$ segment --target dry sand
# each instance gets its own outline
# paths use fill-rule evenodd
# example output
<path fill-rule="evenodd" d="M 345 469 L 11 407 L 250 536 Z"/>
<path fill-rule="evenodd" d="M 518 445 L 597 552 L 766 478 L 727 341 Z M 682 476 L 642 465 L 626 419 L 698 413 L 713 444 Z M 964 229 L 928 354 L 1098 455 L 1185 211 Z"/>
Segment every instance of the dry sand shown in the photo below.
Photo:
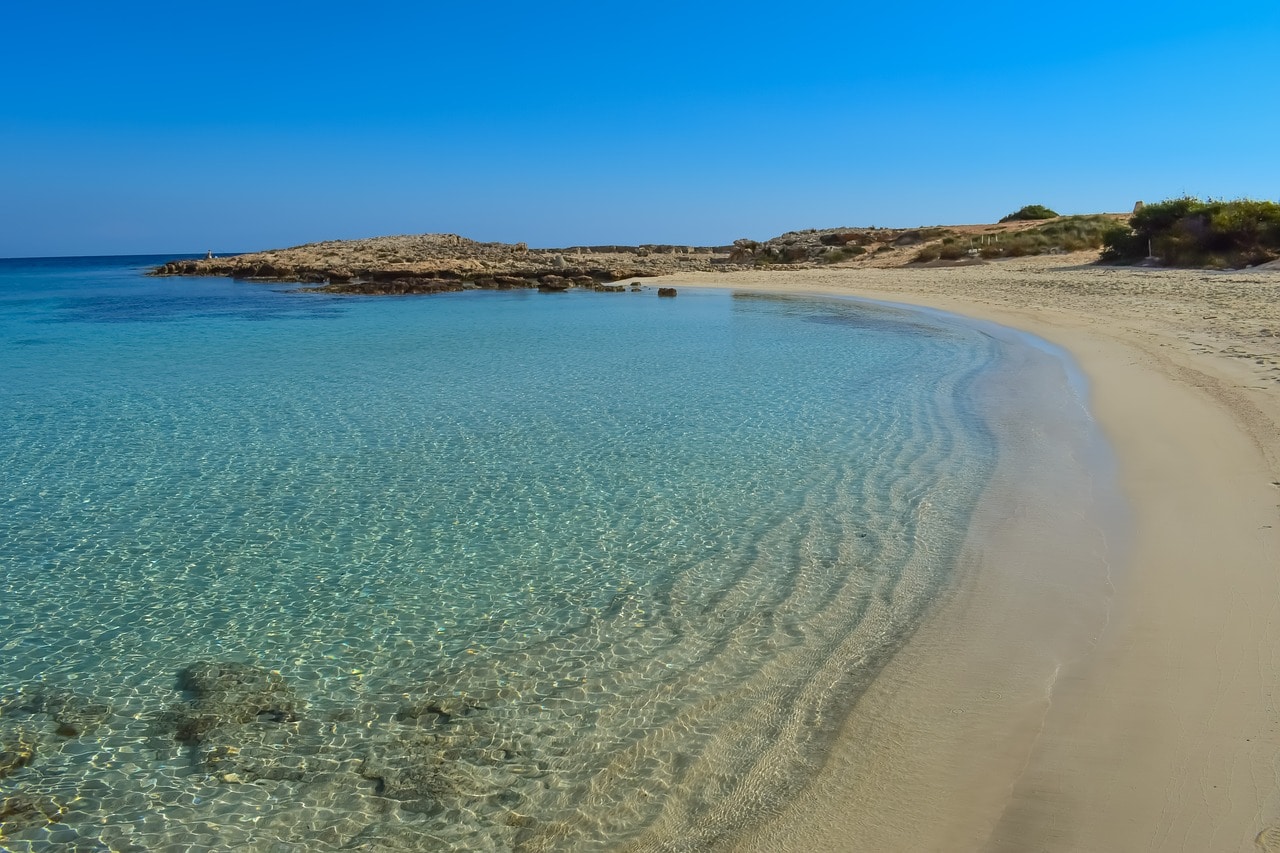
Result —
<path fill-rule="evenodd" d="M 1039 687 L 1018 680 L 1037 644 L 1026 640 L 1075 604 L 1018 590 L 1016 563 L 1054 556 L 1035 523 L 1001 527 L 963 573 L 961 582 L 852 712 L 839 742 L 811 789 L 753 833 L 742 849 L 885 851 L 1209 851 L 1280 850 L 1280 353 L 1280 273 L 1258 271 L 1227 273 L 1084 267 L 1088 258 L 1059 256 L 953 269 L 820 269 L 683 276 L 661 282 L 786 292 L 837 293 L 934 307 L 1027 330 L 1070 351 L 1090 379 L 1091 405 L 1117 456 L 1121 487 L 1129 505 L 1134 536 L 1107 580 L 1113 590 L 1090 649 L 1054 668 Z"/>

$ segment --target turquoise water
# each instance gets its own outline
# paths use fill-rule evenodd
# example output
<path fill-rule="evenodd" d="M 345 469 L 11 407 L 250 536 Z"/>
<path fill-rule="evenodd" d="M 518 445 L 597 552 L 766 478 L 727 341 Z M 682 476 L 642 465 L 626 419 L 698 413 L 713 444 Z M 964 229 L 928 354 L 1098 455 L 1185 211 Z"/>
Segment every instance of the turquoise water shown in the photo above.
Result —
<path fill-rule="evenodd" d="M 10 804 L 3 843 L 14 850 L 401 850 L 699 849 L 723 841 L 798 793 L 852 703 L 945 587 L 998 452 L 974 388 L 1000 370 L 1008 343 L 947 318 L 833 299 L 780 298 L 684 289 L 674 301 L 641 294 L 478 292 L 415 298 L 334 297 L 224 279 L 144 279 L 145 258 L 0 261 L 0 730 L 7 752 L 30 759 L 0 774 Z M 251 687 L 216 695 L 246 712 L 214 708 L 186 670 L 213 661 Z"/>

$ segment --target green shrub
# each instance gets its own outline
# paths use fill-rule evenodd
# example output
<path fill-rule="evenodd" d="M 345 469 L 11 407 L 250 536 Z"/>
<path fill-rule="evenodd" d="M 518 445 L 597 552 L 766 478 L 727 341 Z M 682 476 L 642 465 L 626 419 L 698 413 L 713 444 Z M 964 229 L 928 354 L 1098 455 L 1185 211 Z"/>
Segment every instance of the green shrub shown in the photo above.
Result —
<path fill-rule="evenodd" d="M 1103 233 L 1103 250 L 1101 256 L 1102 260 L 1117 262 L 1138 260 L 1146 254 L 1147 248 L 1146 241 L 1142 239 L 1128 226 L 1121 224 L 1117 224 Z"/>
<path fill-rule="evenodd" d="M 1047 207 L 1042 205 L 1028 205 L 1006 216 L 999 220 L 999 222 L 1042 220 L 1057 218 L 1059 214 Z"/>
<path fill-rule="evenodd" d="M 1280 203 L 1244 199 L 1232 201 L 1212 200 L 1205 201 L 1192 197 L 1183 197 L 1145 206 L 1130 217 L 1128 228 L 1120 227 L 1108 231 L 1104 239 L 1103 260 L 1131 262 L 1147 256 L 1149 250 L 1164 265 L 1224 267 L 1263 263 L 1280 255 Z"/>
<path fill-rule="evenodd" d="M 1201 202 L 1189 196 L 1144 206 L 1130 217 L 1130 226 L 1135 233 L 1144 234 L 1148 236 L 1171 230 L 1179 221 L 1190 215 Z"/>
<path fill-rule="evenodd" d="M 913 259 L 911 263 L 923 263 L 937 260 L 940 256 L 940 249 L 936 246 L 926 246 L 919 251 Z"/>

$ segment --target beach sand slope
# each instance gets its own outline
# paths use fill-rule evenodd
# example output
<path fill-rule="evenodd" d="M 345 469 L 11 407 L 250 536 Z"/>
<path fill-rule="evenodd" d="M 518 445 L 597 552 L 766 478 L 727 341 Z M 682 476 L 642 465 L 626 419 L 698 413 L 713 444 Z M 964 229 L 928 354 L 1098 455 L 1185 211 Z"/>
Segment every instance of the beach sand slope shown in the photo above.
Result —
<path fill-rule="evenodd" d="M 738 850 L 1207 851 L 1280 850 L 1280 277 L 1273 270 L 1232 273 L 1104 268 L 1086 265 L 1082 257 L 1023 259 L 961 269 L 817 270 L 769 271 L 671 278 L 671 282 L 783 292 L 835 293 L 930 306 L 1027 330 L 1069 350 L 1089 377 L 1092 409 L 1117 456 L 1120 482 L 1131 515 L 1132 541 L 1111 549 L 1110 600 L 1090 652 L 1052 666 L 1040 690 L 1029 692 L 1019 676 L 1047 663 L 1033 660 L 1039 619 L 1073 604 L 1042 596 L 1024 601 L 1008 573 L 1009 560 L 977 553 L 956 588 L 852 711 L 839 743 L 806 794 L 741 841 Z M 989 542 L 988 551 L 1035 559 L 1040 538 L 1034 523 Z"/>

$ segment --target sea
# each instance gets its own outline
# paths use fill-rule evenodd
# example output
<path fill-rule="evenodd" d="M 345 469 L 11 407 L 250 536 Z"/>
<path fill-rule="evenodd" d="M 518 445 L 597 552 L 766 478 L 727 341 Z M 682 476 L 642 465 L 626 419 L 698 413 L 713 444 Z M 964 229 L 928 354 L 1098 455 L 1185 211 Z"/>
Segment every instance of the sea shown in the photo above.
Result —
<path fill-rule="evenodd" d="M 171 256 L 0 260 L 0 848 L 17 851 L 719 850 L 802 794 L 861 695 L 955 584 L 976 537 L 973 522 L 1007 453 L 999 418 L 1096 437 L 1083 379 L 1065 355 L 1027 336 L 945 314 L 871 302 L 679 286 L 677 298 L 658 298 L 655 287 L 627 293 L 482 291 L 407 297 L 330 295 L 283 283 L 146 276 Z M 1029 359 L 1040 367 L 1034 396 L 1018 384 Z"/>

